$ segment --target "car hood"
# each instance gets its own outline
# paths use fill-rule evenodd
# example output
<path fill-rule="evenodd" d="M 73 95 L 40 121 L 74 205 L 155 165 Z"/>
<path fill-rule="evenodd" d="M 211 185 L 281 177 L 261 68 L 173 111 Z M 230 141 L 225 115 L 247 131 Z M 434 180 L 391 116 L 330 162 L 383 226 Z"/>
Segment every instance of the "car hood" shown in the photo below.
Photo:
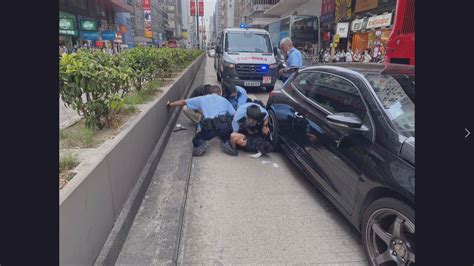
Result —
<path fill-rule="evenodd" d="M 269 53 L 241 53 L 243 52 L 237 53 L 225 53 L 223 59 L 228 62 L 236 64 L 272 64 L 276 62 L 274 55 Z"/>
<path fill-rule="evenodd" d="M 413 137 L 409 137 L 403 142 L 400 153 L 400 157 L 405 160 L 409 162 L 414 165 L 415 165 L 415 138 Z"/>

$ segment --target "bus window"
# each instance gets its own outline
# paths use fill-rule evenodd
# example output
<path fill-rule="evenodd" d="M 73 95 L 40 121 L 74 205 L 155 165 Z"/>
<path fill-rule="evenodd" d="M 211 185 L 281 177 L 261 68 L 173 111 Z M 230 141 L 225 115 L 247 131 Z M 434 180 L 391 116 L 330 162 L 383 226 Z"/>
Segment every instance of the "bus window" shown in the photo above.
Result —
<path fill-rule="evenodd" d="M 298 49 L 309 50 L 311 49 L 312 44 L 318 44 L 318 21 L 316 17 L 299 16 L 295 16 L 291 25 L 291 38 L 294 44 Z"/>

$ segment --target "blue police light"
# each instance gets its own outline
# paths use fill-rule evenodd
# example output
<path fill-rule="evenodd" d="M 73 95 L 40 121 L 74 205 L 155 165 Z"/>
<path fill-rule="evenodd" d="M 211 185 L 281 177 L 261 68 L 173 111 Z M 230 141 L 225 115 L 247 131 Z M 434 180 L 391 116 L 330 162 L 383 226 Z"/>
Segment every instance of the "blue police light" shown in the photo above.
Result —
<path fill-rule="evenodd" d="M 247 24 L 240 24 L 240 28 L 249 28 L 249 25 Z"/>
<path fill-rule="evenodd" d="M 262 65 L 261 68 L 263 70 L 267 70 L 267 66 L 266 65 Z"/>

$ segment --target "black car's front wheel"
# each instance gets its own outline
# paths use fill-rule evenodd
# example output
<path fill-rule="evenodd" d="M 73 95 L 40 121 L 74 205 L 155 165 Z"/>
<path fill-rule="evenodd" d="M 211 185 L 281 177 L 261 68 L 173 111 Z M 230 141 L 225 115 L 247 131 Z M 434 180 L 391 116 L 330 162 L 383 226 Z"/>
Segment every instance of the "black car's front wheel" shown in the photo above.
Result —
<path fill-rule="evenodd" d="M 383 198 L 373 202 L 367 209 L 363 218 L 362 225 L 362 234 L 365 251 L 371 265 L 415 265 L 415 215 L 413 209 L 401 201 L 391 198 Z"/>
<path fill-rule="evenodd" d="M 275 113 L 271 110 L 268 111 L 269 115 L 269 127 L 270 131 L 269 135 L 270 141 L 272 144 L 273 150 L 275 151 L 279 151 L 280 147 L 279 140 L 279 125 Z"/>

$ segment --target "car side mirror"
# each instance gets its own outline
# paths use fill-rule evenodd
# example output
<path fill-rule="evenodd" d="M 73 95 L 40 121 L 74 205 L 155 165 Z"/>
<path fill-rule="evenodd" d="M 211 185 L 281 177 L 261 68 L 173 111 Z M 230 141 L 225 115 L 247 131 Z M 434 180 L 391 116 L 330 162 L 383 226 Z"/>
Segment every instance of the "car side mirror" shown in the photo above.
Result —
<path fill-rule="evenodd" d="M 363 123 L 361 119 L 356 115 L 352 113 L 336 113 L 327 116 L 326 118 L 330 127 L 342 131 L 347 134 L 355 134 L 362 133 L 370 131 Z"/>

